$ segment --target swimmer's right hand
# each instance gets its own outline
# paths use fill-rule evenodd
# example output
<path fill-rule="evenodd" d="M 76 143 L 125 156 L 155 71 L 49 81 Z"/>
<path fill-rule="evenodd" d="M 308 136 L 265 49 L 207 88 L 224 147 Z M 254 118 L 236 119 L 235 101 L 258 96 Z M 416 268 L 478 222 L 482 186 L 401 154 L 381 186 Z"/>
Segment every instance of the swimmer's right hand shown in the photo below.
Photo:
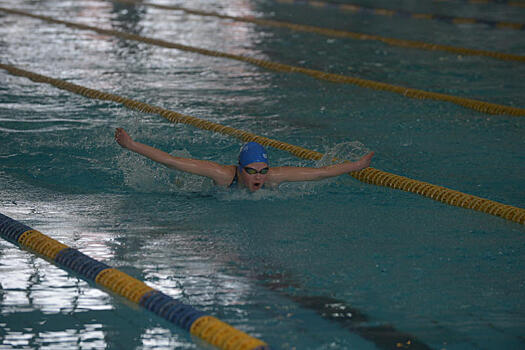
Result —
<path fill-rule="evenodd" d="M 118 144 L 122 147 L 125 148 L 129 148 L 133 142 L 132 138 L 128 135 L 124 129 L 120 128 L 116 128 L 115 135 L 115 139 Z"/>

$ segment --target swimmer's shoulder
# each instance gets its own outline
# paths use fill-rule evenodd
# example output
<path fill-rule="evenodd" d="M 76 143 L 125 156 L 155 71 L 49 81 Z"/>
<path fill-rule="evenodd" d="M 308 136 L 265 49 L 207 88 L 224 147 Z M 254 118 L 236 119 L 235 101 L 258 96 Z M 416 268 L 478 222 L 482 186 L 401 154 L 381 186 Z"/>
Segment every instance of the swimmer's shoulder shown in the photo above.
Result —
<path fill-rule="evenodd" d="M 289 167 L 283 166 L 280 166 L 276 167 L 270 167 L 265 184 L 266 185 L 271 188 L 277 187 L 279 184 L 285 181 L 287 176 L 288 170 Z"/>
<path fill-rule="evenodd" d="M 222 165 L 216 170 L 217 174 L 213 178 L 216 185 L 221 186 L 227 187 L 231 185 L 233 181 L 236 176 L 236 171 L 237 167 L 234 165 Z"/>

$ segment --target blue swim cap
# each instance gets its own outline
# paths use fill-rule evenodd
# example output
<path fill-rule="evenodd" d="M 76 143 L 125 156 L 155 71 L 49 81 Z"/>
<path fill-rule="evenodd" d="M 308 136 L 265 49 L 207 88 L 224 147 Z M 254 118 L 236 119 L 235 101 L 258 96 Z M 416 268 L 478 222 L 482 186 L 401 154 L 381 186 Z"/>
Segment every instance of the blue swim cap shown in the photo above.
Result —
<path fill-rule="evenodd" d="M 253 163 L 257 162 L 261 162 L 269 164 L 268 159 L 267 152 L 263 146 L 256 142 L 248 142 L 241 148 L 239 156 L 239 166 L 241 170 L 247 165 Z"/>

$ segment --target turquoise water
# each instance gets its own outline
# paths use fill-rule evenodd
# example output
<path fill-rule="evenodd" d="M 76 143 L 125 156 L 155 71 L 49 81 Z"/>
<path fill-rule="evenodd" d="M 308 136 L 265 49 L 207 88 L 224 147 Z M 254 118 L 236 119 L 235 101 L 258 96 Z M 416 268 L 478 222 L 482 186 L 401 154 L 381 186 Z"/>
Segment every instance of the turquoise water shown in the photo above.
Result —
<path fill-rule="evenodd" d="M 234 164 L 241 143 L 235 139 L 182 125 L 174 125 L 157 116 L 134 112 L 117 105 L 92 100 L 0 71 L 0 212 L 42 232 L 269 343 L 274 349 L 396 349 L 395 339 L 411 340 L 411 349 L 517 349 L 525 347 L 525 231 L 522 225 L 478 212 L 452 207 L 410 193 L 363 184 L 347 176 L 315 183 L 283 184 L 277 191 L 264 190 L 253 195 L 216 189 L 209 181 L 171 171 L 121 149 L 113 140 L 114 127 L 123 127 L 136 139 L 175 154 Z M 352 159 L 369 149 L 376 151 L 373 167 L 516 206 L 525 208 L 525 152 L 524 123 L 521 117 L 486 115 L 444 102 L 411 100 L 391 93 L 329 83 L 294 74 L 277 73 L 243 63 L 137 43 L 0 12 L 0 61 L 28 70 L 127 97 L 322 152 Z M 0 5 L 54 17 L 186 44 L 524 108 L 525 68 L 521 63 L 391 47 L 375 42 L 344 40 L 145 7 L 130 7 L 103 1 L 1 1 Z M 0 349 L 124 349 L 209 348 L 206 344 L 154 315 L 2 240 L 0 246 Z M 525 55 L 524 32 L 492 29 L 481 25 L 462 25 L 350 14 L 266 1 L 198 1 L 178 5 L 236 15 L 250 15 L 395 37 Z M 519 21 L 525 10 L 498 5 L 404 1 L 397 4 L 414 10 Z M 272 165 L 321 165 L 270 149 Z M 385 6 L 391 2 L 360 1 L 362 5 Z"/>

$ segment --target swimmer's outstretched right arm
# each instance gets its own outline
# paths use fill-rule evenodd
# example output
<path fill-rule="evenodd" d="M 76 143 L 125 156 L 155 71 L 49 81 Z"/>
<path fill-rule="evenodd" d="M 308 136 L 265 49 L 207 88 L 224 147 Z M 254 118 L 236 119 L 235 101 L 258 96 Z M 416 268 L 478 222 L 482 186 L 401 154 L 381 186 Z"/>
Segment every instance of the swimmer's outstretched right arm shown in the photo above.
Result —
<path fill-rule="evenodd" d="M 194 174 L 211 178 L 217 185 L 224 186 L 229 185 L 233 176 L 235 171 L 234 167 L 222 165 L 214 162 L 202 160 L 191 159 L 173 156 L 165 152 L 150 146 L 135 141 L 127 134 L 125 130 L 121 128 L 117 128 L 115 132 L 115 140 L 121 147 L 142 155 L 154 161 L 174 169 Z"/>

